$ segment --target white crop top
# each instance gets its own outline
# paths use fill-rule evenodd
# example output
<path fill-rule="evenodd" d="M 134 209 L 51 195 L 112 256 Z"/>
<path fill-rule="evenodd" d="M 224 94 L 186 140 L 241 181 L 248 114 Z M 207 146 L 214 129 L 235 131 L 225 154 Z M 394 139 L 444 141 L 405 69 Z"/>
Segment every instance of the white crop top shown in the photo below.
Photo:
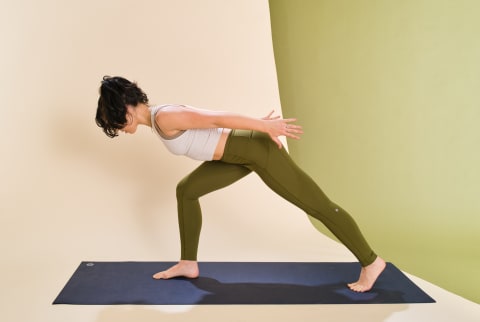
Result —
<path fill-rule="evenodd" d="M 213 160 L 215 150 L 222 134 L 223 128 L 190 129 L 182 131 L 173 137 L 169 137 L 164 134 L 155 122 L 155 116 L 159 110 L 169 105 L 161 105 L 157 106 L 151 107 L 151 113 L 152 129 L 157 135 L 171 153 L 178 155 L 184 155 L 196 160 L 209 161 Z"/>

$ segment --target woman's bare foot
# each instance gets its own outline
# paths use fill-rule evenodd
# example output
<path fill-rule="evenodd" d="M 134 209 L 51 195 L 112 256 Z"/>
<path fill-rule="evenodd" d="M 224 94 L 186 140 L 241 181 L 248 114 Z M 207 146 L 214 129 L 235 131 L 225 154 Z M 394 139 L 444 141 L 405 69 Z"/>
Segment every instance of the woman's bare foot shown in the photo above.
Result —
<path fill-rule="evenodd" d="M 381 257 L 377 257 L 375 261 L 371 264 L 367 266 L 362 268 L 358 282 L 348 284 L 348 287 L 353 291 L 362 293 L 370 291 L 379 276 L 383 271 L 385 269 L 386 265 L 385 261 Z"/>
<path fill-rule="evenodd" d="M 197 261 L 181 260 L 179 263 L 164 271 L 159 272 L 153 275 L 153 279 L 168 279 L 178 277 L 197 278 L 199 275 L 199 270 Z"/>

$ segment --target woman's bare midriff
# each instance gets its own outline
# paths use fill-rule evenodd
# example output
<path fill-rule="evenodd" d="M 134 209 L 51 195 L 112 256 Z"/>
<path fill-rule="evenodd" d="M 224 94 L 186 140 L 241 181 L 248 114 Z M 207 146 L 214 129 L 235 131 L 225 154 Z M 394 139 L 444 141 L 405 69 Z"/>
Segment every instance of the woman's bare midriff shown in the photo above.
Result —
<path fill-rule="evenodd" d="M 214 154 L 213 160 L 220 160 L 223 156 L 223 155 L 225 148 L 226 142 L 231 131 L 231 129 L 223 129 L 220 139 L 216 147 Z"/>

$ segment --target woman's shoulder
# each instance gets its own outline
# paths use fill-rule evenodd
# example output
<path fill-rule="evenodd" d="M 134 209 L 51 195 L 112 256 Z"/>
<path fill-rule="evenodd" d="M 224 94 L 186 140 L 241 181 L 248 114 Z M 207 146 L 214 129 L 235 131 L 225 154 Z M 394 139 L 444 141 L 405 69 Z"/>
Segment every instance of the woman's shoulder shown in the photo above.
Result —
<path fill-rule="evenodd" d="M 185 105 L 177 104 L 163 104 L 152 107 L 152 113 L 154 116 L 154 120 L 159 129 L 166 137 L 171 138 L 177 136 L 184 131 L 177 126 L 179 116 L 181 119 L 181 112 L 185 111 L 186 107 Z"/>
<path fill-rule="evenodd" d="M 162 104 L 160 105 L 156 105 L 155 108 L 156 108 L 163 111 L 172 111 L 190 109 L 195 109 L 192 107 L 187 105 L 181 104 Z"/>

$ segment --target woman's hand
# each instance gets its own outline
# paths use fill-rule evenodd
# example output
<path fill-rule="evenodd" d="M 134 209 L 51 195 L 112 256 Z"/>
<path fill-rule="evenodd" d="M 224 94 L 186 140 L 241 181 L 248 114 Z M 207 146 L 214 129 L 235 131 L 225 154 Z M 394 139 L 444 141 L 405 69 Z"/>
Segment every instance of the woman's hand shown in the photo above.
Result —
<path fill-rule="evenodd" d="M 300 139 L 299 134 L 304 134 L 301 126 L 293 124 L 292 123 L 297 121 L 295 118 L 283 119 L 279 116 L 272 116 L 274 112 L 273 109 L 267 116 L 262 118 L 265 122 L 265 132 L 268 133 L 272 140 L 277 144 L 279 148 L 282 148 L 282 144 L 278 137 L 283 136 L 294 139 Z"/>

